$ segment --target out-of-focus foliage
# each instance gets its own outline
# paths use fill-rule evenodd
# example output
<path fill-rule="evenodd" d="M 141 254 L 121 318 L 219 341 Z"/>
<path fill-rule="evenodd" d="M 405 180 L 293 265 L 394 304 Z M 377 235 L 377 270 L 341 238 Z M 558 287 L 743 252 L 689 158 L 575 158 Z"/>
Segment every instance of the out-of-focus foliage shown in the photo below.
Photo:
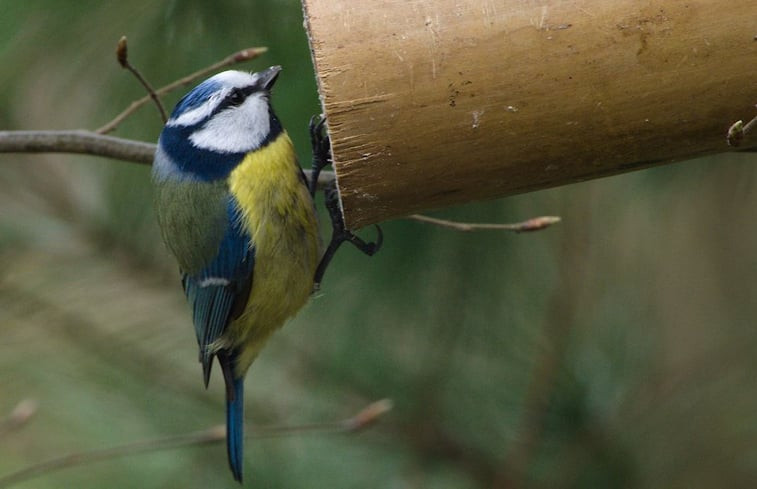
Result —
<path fill-rule="evenodd" d="M 386 249 L 370 260 L 349 248 L 339 254 L 321 291 L 301 314 L 276 335 L 248 375 L 248 425 L 297 424 L 345 418 L 376 398 L 391 397 L 397 407 L 377 426 L 357 435 L 298 435 L 247 442 L 247 487 L 313 488 L 666 487 L 747 487 L 757 481 L 757 236 L 754 155 L 728 155 L 445 211 L 435 215 L 472 221 L 509 221 L 545 214 L 561 214 L 564 223 L 545 232 L 520 235 L 489 233 L 464 234 L 406 221 L 385 223 Z M 39 401 L 39 412 L 21 429 L 0 435 L 0 476 L 57 455 L 205 428 L 223 422 L 223 393 L 218 376 L 203 390 L 194 337 L 174 265 L 163 250 L 153 219 L 147 167 L 86 157 L 54 155 L 0 155 L 0 417 L 28 397 Z M 271 52 L 243 69 L 284 65 L 273 102 L 307 162 L 307 120 L 319 109 L 298 1 L 123 1 L 0 0 L 0 125 L 2 129 L 97 128 L 144 92 L 115 62 L 113 50 L 120 35 L 129 36 L 131 60 L 158 86 L 248 46 L 268 45 Z M 224 448 L 218 445 L 142 455 L 60 471 L 17 487 L 237 487 L 227 470 Z M 153 107 L 146 107 L 120 127 L 116 135 L 155 141 L 161 125 Z"/>

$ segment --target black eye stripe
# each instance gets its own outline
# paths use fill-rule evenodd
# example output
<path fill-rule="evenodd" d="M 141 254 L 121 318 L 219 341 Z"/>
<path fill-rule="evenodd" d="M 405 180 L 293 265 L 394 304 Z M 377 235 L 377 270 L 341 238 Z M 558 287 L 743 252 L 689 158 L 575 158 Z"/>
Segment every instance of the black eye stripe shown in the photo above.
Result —
<path fill-rule="evenodd" d="M 246 95 L 239 89 L 234 89 L 226 96 L 226 100 L 230 106 L 235 106 L 239 105 L 245 101 Z"/>
<path fill-rule="evenodd" d="M 257 91 L 257 87 L 253 86 L 247 86 L 249 87 L 236 88 L 232 89 L 230 93 L 226 96 L 222 104 L 224 107 L 237 106 L 242 104 L 248 96 Z"/>

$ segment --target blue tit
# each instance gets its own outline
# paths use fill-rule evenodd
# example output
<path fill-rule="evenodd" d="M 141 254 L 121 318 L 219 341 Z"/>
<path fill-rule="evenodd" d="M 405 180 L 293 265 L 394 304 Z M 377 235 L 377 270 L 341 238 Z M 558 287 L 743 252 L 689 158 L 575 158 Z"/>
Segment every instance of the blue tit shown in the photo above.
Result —
<path fill-rule="evenodd" d="M 311 294 L 320 248 L 314 204 L 290 139 L 270 105 L 270 92 L 282 68 L 275 66 L 257 73 L 225 71 L 202 82 L 179 101 L 160 135 L 152 172 L 157 217 L 163 240 L 178 262 L 184 291 L 191 308 L 206 388 L 214 357 L 218 359 L 226 385 L 227 447 L 230 467 L 235 479 L 241 482 L 243 469 L 243 378 L 270 335 L 305 304 Z"/>

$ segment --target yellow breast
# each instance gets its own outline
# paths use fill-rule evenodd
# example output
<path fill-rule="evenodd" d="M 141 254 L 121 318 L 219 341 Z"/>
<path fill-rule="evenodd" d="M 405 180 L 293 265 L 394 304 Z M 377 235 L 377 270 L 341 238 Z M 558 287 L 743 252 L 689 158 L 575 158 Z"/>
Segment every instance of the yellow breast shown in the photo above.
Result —
<path fill-rule="evenodd" d="M 229 176 L 229 189 L 241 207 L 243 224 L 251 236 L 255 251 L 255 262 L 250 296 L 245 311 L 229 327 L 221 340 L 224 345 L 240 348 L 240 353 L 237 366 L 237 374 L 244 374 L 271 333 L 297 312 L 306 302 L 312 290 L 313 279 L 319 256 L 319 244 L 317 224 L 313 202 L 301 177 L 301 171 L 296 159 L 292 143 L 286 132 L 282 132 L 275 140 L 263 148 L 249 154 Z"/>

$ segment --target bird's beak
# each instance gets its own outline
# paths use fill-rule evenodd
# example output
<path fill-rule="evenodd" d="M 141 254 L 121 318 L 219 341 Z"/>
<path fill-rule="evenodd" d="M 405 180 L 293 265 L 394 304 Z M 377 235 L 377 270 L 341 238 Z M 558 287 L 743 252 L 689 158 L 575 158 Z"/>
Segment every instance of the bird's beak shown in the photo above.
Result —
<path fill-rule="evenodd" d="M 273 66 L 265 70 L 258 73 L 259 77 L 258 82 L 263 89 L 269 92 L 276 80 L 282 68 L 278 66 Z"/>

